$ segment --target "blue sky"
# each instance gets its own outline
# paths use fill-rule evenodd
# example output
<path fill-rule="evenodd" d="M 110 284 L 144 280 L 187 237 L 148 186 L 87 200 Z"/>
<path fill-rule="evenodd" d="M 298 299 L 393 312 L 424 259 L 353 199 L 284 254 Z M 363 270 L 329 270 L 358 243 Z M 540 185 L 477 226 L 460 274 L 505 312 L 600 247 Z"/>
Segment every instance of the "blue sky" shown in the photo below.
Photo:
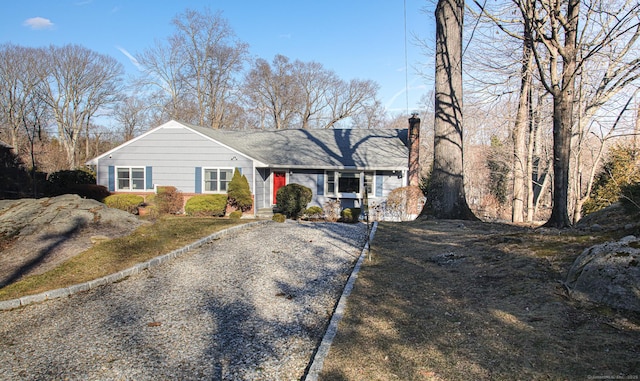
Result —
<path fill-rule="evenodd" d="M 172 18 L 186 9 L 220 11 L 240 39 L 249 44 L 250 55 L 271 61 L 276 54 L 282 54 L 293 60 L 316 61 L 328 69 L 334 70 L 342 79 L 372 79 L 381 86 L 379 97 L 387 109 L 395 113 L 404 113 L 416 110 L 421 96 L 433 87 L 418 76 L 413 67 L 431 58 L 424 56 L 419 47 L 413 45 L 411 35 L 416 34 L 424 38 L 432 36 L 435 28 L 432 17 L 422 10 L 431 3 L 425 0 L 327 0 L 305 1 L 180 0 L 15 0 L 4 3 L 0 18 L 0 42 L 36 47 L 74 43 L 113 57 L 124 65 L 128 73 L 135 74 L 136 69 L 124 53 L 137 54 L 152 46 L 155 40 L 163 40 L 173 32 Z M 405 3 L 408 40 L 408 69 L 405 73 Z M 408 74 L 409 92 L 404 92 L 407 75 Z"/>

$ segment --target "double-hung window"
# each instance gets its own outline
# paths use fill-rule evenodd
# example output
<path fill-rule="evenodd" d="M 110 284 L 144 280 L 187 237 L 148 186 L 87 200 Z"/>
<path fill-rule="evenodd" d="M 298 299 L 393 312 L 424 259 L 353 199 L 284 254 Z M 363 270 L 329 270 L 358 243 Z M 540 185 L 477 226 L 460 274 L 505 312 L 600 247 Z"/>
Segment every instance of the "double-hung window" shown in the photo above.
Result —
<path fill-rule="evenodd" d="M 207 169 L 204 169 L 204 192 L 223 193 L 227 192 L 229 182 L 231 181 L 233 174 L 233 169 L 225 168 L 211 168 Z"/>
<path fill-rule="evenodd" d="M 368 172 L 364 172 L 363 185 L 363 187 L 366 191 L 369 196 L 374 196 L 375 187 L 374 186 L 375 177 L 374 176 L 374 172 L 370 171 L 366 171 Z"/>
<path fill-rule="evenodd" d="M 117 167 L 117 190 L 144 190 L 145 180 L 145 167 Z"/>

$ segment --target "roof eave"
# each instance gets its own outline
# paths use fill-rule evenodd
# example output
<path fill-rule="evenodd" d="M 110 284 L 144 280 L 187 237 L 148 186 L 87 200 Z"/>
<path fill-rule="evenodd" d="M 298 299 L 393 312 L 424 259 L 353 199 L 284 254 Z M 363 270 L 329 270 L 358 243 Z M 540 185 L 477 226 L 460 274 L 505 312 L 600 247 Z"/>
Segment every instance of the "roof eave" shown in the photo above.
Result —
<path fill-rule="evenodd" d="M 262 167 L 274 169 L 286 168 L 289 169 L 301 169 L 338 170 L 345 170 L 368 171 L 372 171 L 376 170 L 381 171 L 391 171 L 406 170 L 409 168 L 406 166 L 370 166 L 372 167 L 364 166 L 324 166 L 302 165 L 273 164 L 272 164 L 268 164 L 264 165 L 257 165 L 258 167 Z"/>

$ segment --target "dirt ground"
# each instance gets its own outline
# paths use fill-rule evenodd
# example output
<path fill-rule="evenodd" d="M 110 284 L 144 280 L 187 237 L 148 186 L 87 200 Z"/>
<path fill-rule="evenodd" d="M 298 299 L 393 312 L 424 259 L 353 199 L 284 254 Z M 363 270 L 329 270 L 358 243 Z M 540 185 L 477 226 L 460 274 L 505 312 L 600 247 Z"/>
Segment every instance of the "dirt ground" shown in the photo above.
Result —
<path fill-rule="evenodd" d="M 627 234 L 622 228 L 596 233 L 592 231 L 537 229 L 479 222 L 419 220 L 405 223 L 380 223 L 372 244 L 371 259 L 364 262 L 321 375 L 320 380 L 547 380 L 640 379 L 640 314 L 613 310 L 606 307 L 582 304 L 572 300 L 562 283 L 572 262 L 586 247 Z M 613 221 L 605 216 L 601 223 L 606 224 Z"/>

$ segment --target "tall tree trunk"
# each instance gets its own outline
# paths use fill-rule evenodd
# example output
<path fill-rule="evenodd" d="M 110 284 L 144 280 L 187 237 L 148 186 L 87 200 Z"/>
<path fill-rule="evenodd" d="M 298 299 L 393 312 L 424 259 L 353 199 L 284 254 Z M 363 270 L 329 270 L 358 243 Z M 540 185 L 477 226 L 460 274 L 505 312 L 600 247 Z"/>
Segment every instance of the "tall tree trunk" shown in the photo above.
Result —
<path fill-rule="evenodd" d="M 571 132 L 572 97 L 561 93 L 554 97 L 553 124 L 553 203 L 551 215 L 545 226 L 563 228 L 571 226 L 568 213 L 569 170 L 570 156 Z"/>
<path fill-rule="evenodd" d="M 634 151 L 640 148 L 638 141 L 640 138 L 640 103 L 637 103 L 636 108 L 637 112 L 636 113 L 636 117 L 634 130 L 633 141 L 633 147 Z"/>
<path fill-rule="evenodd" d="M 571 226 L 568 212 L 569 172 L 571 145 L 571 139 L 573 119 L 573 108 L 576 68 L 576 57 L 577 53 L 576 42 L 580 0 L 569 0 L 567 7 L 567 18 L 564 27 L 564 43 L 562 57 L 562 80 L 559 87 L 554 88 L 553 133 L 553 148 L 554 158 L 553 167 L 554 173 L 553 196 L 553 203 L 551 215 L 545 226 L 551 227 L 564 228 Z"/>
<path fill-rule="evenodd" d="M 540 127 L 540 108 L 542 107 L 545 93 L 539 89 L 537 89 L 537 102 L 535 108 L 533 106 L 533 97 L 531 98 L 530 107 L 530 115 L 528 151 L 527 166 L 527 222 L 533 222 L 536 213 L 537 207 L 535 199 L 534 174 L 534 162 L 537 157 L 540 161 L 541 144 Z M 540 178 L 539 170 L 537 178 Z M 537 167 L 540 168 L 539 164 Z"/>
<path fill-rule="evenodd" d="M 427 205 L 423 213 L 439 218 L 454 219 L 477 219 L 468 206 L 464 189 L 463 154 L 462 73 L 462 33 L 464 6 L 464 0 L 439 0 L 435 10 L 436 22 L 436 57 L 435 90 L 434 158 L 433 170 L 427 194 Z"/>
<path fill-rule="evenodd" d="M 532 40 L 532 34 L 529 24 L 525 22 L 522 64 L 520 97 L 516 117 L 513 134 L 514 146 L 514 158 L 513 169 L 514 173 L 513 190 L 512 222 L 523 222 L 524 218 L 524 209 L 526 193 L 526 187 L 525 187 L 528 164 L 527 135 L 530 124 L 531 84 L 532 78 L 531 71 L 533 67 Z"/>

